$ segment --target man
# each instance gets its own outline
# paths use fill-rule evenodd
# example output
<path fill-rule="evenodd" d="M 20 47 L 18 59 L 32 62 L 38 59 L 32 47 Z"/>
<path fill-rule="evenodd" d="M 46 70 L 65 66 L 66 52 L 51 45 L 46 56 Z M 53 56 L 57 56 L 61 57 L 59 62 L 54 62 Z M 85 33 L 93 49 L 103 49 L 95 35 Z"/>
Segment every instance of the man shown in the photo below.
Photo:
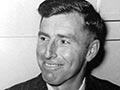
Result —
<path fill-rule="evenodd" d="M 38 11 L 41 16 L 40 26 L 40 30 L 38 36 L 37 55 L 37 59 L 39 66 L 41 70 L 41 74 L 37 77 L 33 79 L 14 86 L 8 89 L 9 90 L 120 90 L 120 87 L 109 82 L 104 80 L 102 80 L 90 75 L 88 70 L 90 70 L 87 66 L 89 61 L 90 62 L 94 59 L 98 52 L 101 47 L 103 47 L 105 39 L 106 33 L 104 23 L 100 16 L 94 9 L 91 4 L 84 0 L 45 0 L 39 7 Z"/>

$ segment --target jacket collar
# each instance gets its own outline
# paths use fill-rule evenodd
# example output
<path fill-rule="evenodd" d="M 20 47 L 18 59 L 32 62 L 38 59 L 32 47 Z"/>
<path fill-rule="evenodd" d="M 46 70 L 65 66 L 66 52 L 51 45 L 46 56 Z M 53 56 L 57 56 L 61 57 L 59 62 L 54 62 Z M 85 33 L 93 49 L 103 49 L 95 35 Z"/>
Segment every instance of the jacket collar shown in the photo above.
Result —
<path fill-rule="evenodd" d="M 102 90 L 101 87 L 101 83 L 100 85 L 99 81 L 96 80 L 96 77 L 89 75 L 87 77 L 86 75 L 85 86 L 85 90 L 99 90 L 97 89 Z M 49 90 L 47 88 L 47 84 L 46 83 L 43 79 L 41 73 L 38 77 L 39 81 L 37 83 L 37 89 L 34 90 L 40 90 L 38 89 L 43 90 Z"/>

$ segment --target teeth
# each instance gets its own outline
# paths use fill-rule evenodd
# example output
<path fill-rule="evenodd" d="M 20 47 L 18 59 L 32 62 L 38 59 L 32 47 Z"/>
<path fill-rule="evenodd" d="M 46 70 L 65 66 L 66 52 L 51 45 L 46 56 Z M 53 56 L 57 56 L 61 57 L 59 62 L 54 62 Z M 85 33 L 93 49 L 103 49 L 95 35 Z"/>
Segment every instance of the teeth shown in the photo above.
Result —
<path fill-rule="evenodd" d="M 58 64 L 54 64 L 46 63 L 46 66 L 53 66 L 51 67 L 60 66 Z"/>

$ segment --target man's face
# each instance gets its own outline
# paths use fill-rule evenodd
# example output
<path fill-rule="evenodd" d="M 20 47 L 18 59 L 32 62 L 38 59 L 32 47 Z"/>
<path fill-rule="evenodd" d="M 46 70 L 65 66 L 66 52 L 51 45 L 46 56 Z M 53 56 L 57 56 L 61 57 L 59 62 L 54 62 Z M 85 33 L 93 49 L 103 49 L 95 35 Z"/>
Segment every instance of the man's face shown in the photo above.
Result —
<path fill-rule="evenodd" d="M 43 18 L 43 19 L 40 26 L 40 30 L 38 38 L 37 53 L 37 57 L 38 63 L 40 67 L 42 74 L 43 79 L 48 83 L 52 84 L 57 85 L 69 80 L 74 76 L 80 72 L 82 66 L 84 61 L 85 61 L 87 49 L 86 51 L 86 45 L 85 43 L 87 39 L 86 33 L 83 30 L 84 21 L 83 18 L 76 13 L 72 13 L 70 14 L 65 14 L 55 15 L 48 18 Z"/>

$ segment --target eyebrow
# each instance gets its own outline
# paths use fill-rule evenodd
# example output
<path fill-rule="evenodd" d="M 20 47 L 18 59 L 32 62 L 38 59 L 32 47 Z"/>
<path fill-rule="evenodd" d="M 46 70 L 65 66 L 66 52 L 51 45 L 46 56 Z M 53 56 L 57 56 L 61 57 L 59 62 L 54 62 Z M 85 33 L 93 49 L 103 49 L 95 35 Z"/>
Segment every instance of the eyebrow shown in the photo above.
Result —
<path fill-rule="evenodd" d="M 77 41 L 76 37 L 74 35 L 70 34 L 67 35 L 57 34 L 58 37 L 63 38 L 67 38 L 72 40 Z M 39 31 L 38 34 L 38 36 L 43 35 L 50 38 L 50 36 L 48 34 L 41 31 Z"/>
<path fill-rule="evenodd" d="M 75 41 L 76 41 L 76 37 L 70 34 L 66 35 L 57 34 L 59 35 L 56 35 L 61 38 L 66 38 L 71 39 Z"/>
<path fill-rule="evenodd" d="M 43 35 L 47 37 L 50 37 L 48 34 L 41 31 L 39 31 L 38 34 L 38 36 Z"/>

